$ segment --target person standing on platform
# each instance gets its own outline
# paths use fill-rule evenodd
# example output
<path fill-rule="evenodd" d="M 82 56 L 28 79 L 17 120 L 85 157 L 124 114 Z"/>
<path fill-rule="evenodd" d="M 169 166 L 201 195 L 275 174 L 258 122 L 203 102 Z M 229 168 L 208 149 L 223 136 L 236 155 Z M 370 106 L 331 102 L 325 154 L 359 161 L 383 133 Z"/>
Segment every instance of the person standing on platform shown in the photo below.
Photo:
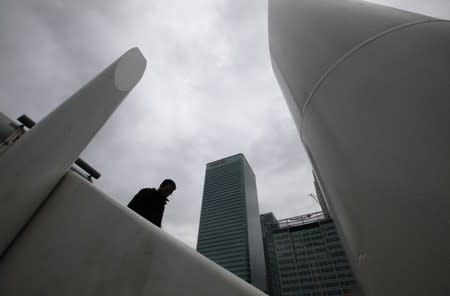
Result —
<path fill-rule="evenodd" d="M 133 198 L 128 205 L 128 207 L 155 225 L 161 228 L 161 224 L 165 206 L 169 200 L 166 198 L 169 196 L 176 190 L 176 185 L 174 181 L 170 179 L 167 179 L 163 181 L 158 189 L 152 188 L 144 188 L 139 191 Z"/>

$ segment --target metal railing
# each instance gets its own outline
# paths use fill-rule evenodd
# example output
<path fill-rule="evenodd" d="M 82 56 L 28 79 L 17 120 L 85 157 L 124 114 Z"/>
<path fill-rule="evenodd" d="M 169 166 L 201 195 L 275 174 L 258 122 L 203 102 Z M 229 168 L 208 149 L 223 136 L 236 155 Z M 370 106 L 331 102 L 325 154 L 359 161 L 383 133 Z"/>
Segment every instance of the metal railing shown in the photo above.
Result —
<path fill-rule="evenodd" d="M 80 158 L 78 158 L 75 162 L 76 165 L 90 175 L 88 176 L 89 180 L 90 178 L 99 179 L 101 175 L 100 173 L 87 163 L 87 162 Z M 30 129 L 36 124 L 31 118 L 24 114 L 18 118 L 16 119 L 22 124 L 29 129 Z"/>

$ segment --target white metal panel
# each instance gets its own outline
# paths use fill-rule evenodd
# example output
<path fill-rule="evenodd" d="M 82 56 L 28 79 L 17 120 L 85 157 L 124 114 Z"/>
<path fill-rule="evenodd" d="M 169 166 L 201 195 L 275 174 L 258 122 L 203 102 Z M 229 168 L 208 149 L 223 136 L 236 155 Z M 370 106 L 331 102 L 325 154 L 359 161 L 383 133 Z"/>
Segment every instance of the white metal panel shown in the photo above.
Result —
<path fill-rule="evenodd" d="M 441 295 L 450 288 L 450 284 L 445 278 L 450 275 L 450 238 L 449 234 L 450 192 L 450 163 L 448 153 L 450 149 L 450 86 L 449 82 L 450 22 L 434 22 L 406 28 L 386 36 L 356 52 L 337 67 L 318 90 L 304 114 L 302 130 L 304 144 L 308 151 L 314 167 L 325 190 L 325 194 L 343 233 L 363 285 L 367 287 L 371 295 Z M 388 55 L 381 48 L 390 48 Z"/>
<path fill-rule="evenodd" d="M 367 295 L 446 295 L 450 289 L 450 257 L 447 252 L 450 248 L 450 163 L 448 153 L 450 149 L 450 22 L 437 20 L 397 10 L 357 1 L 271 1 L 269 12 L 270 47 L 274 70 L 281 85 L 318 179 L 361 284 Z M 309 44 L 314 37 L 313 43 L 324 45 L 315 52 Z M 365 37 L 358 41 L 353 36 Z M 310 70 L 315 64 L 319 70 Z M 331 33 L 323 34 L 326 27 Z M 324 54 L 323 50 L 335 55 Z"/>
<path fill-rule="evenodd" d="M 191 295 L 195 296 L 226 295 L 266 295 L 257 289 L 203 256 L 186 245 L 180 242 L 127 208 L 121 205 L 97 189 L 91 184 L 73 172 L 69 172 L 58 185 L 55 190 L 0 261 L 0 295 L 160 295 Z"/>
<path fill-rule="evenodd" d="M 278 67 L 284 80 L 281 84 L 285 84 L 285 88 L 294 94 L 301 111 L 315 85 L 326 72 L 331 67 L 343 56 L 351 50 L 367 40 L 385 31 L 405 24 L 431 20 L 433 18 L 362 1 L 348 0 L 339 1 L 333 0 L 270 0 L 269 5 L 269 33 L 270 49 L 274 68 Z"/>

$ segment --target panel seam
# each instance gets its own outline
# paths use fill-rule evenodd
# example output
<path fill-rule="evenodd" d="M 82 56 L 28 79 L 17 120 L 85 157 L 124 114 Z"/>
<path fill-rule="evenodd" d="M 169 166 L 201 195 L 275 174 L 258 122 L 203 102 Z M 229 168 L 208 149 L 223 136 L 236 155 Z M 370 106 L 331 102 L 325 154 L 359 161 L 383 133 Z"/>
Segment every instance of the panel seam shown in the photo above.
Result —
<path fill-rule="evenodd" d="M 348 51 L 343 55 L 332 65 L 327 69 L 322 76 L 318 79 L 313 88 L 310 92 L 305 102 L 301 111 L 300 134 L 301 139 L 303 143 L 303 125 L 304 115 L 307 109 L 311 102 L 313 97 L 323 82 L 338 65 L 348 58 L 354 53 L 360 49 L 368 45 L 374 41 L 386 35 L 402 29 L 408 27 L 426 23 L 439 22 L 450 22 L 446 20 L 426 19 L 428 20 L 417 21 L 396 26 L 376 34 L 362 42 L 357 45 Z"/>

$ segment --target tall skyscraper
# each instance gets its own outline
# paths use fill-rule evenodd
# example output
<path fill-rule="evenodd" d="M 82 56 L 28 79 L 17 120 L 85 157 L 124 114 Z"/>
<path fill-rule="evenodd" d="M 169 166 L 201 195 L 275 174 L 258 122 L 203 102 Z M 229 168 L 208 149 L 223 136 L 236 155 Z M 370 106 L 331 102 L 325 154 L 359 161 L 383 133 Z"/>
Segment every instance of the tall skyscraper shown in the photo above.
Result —
<path fill-rule="evenodd" d="M 318 212 L 277 221 L 271 212 L 261 215 L 267 266 L 269 294 L 273 296 L 282 296 L 286 295 L 295 296 L 318 295 L 322 296 L 341 295 L 358 295 L 359 291 L 353 276 L 352 271 L 339 238 L 333 221 L 325 216 L 322 212 Z"/>
<path fill-rule="evenodd" d="M 265 269 L 264 254 L 262 238 L 255 176 L 249 164 L 242 153 L 206 164 L 206 170 L 197 247 L 197 251 L 259 289 L 265 291 Z"/>

